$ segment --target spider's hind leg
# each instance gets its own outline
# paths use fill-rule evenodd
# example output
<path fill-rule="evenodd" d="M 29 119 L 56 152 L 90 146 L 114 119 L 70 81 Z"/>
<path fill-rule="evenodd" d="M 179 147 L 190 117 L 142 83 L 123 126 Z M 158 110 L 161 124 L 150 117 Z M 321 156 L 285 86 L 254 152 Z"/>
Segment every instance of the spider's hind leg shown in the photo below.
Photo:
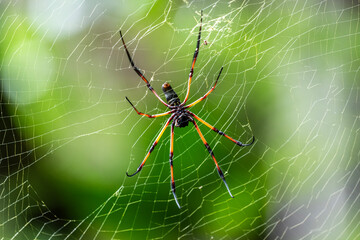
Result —
<path fill-rule="evenodd" d="M 158 100 L 164 104 L 166 106 L 170 108 L 171 108 L 171 106 L 163 101 L 156 92 L 150 84 L 149 82 L 141 72 L 136 66 L 128 50 L 121 32 L 121 29 L 119 32 L 121 39 L 122 42 L 126 53 L 130 63 L 133 69 L 142 79 L 146 84 L 150 91 L 156 96 Z"/>
<path fill-rule="evenodd" d="M 199 31 L 197 39 L 196 47 L 194 53 L 193 58 L 189 75 L 188 79 L 188 83 L 187 92 L 184 101 L 180 104 L 183 105 L 187 102 L 189 95 L 190 91 L 190 87 L 194 71 L 195 64 L 199 53 L 200 47 L 201 32 L 202 28 L 202 20 L 203 12 L 201 9 L 201 15 L 200 22 Z"/>

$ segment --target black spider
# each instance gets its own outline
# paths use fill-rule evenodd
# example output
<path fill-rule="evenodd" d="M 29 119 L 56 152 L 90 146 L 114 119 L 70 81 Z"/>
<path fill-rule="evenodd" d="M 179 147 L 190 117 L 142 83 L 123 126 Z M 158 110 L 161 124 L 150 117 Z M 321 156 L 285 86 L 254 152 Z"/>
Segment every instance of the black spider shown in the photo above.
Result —
<path fill-rule="evenodd" d="M 247 144 L 244 144 L 239 141 L 232 138 L 203 120 L 187 109 L 204 100 L 215 88 L 218 80 L 223 69 L 223 66 L 220 71 L 213 87 L 202 97 L 190 104 L 185 106 L 189 96 L 191 80 L 192 80 L 194 67 L 199 51 L 202 23 L 202 10 L 199 31 L 196 48 L 194 54 L 190 71 L 186 96 L 183 102 L 181 102 L 178 96 L 172 88 L 169 83 L 165 83 L 162 85 L 162 89 L 165 95 L 167 103 L 162 100 L 152 87 L 149 82 L 135 65 L 125 44 L 121 31 L 120 32 L 121 39 L 125 50 L 132 67 L 137 74 L 143 79 L 149 89 L 158 99 L 161 102 L 170 109 L 170 111 L 153 115 L 146 114 L 138 111 L 126 96 L 126 99 L 138 114 L 151 118 L 155 118 L 171 114 L 165 125 L 150 148 L 149 151 L 135 173 L 131 174 L 126 173 L 128 177 L 132 177 L 140 171 L 166 129 L 171 122 L 170 156 L 171 184 L 172 191 L 177 205 L 180 209 L 180 205 L 175 194 L 175 184 L 173 172 L 173 153 L 174 131 L 174 127 L 184 127 L 188 126 L 189 122 L 193 123 L 200 137 L 215 163 L 217 170 L 227 189 L 231 197 L 233 198 L 224 176 L 216 160 L 212 150 L 205 139 L 198 126 L 195 119 L 199 121 L 217 133 L 229 139 L 233 142 L 240 146 L 248 146 L 254 143 L 256 137 L 253 137 L 251 143 Z"/>

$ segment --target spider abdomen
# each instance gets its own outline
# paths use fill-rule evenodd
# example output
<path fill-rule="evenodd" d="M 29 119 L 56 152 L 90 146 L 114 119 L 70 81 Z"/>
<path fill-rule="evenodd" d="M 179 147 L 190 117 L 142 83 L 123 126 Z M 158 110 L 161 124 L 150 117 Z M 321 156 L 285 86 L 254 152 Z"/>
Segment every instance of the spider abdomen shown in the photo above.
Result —
<path fill-rule="evenodd" d="M 167 101 L 170 106 L 176 106 L 180 105 L 180 100 L 178 96 L 174 90 L 172 88 L 169 83 L 165 83 L 162 85 L 162 89 L 165 95 Z"/>

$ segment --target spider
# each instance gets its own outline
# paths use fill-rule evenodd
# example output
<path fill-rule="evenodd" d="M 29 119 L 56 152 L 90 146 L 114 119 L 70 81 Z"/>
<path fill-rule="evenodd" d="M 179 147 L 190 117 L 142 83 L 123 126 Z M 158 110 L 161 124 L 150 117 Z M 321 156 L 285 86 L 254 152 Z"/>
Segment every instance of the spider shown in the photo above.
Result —
<path fill-rule="evenodd" d="M 218 173 L 225 185 L 230 196 L 233 197 L 227 184 L 224 175 L 217 162 L 211 148 L 205 139 L 197 124 L 196 120 L 202 123 L 209 128 L 219 134 L 227 138 L 239 146 L 249 146 L 253 144 L 256 138 L 253 135 L 251 143 L 246 144 L 234 139 L 205 121 L 190 111 L 188 109 L 205 99 L 215 88 L 224 67 L 222 67 L 212 88 L 202 97 L 190 104 L 185 105 L 188 99 L 190 91 L 190 87 L 193 75 L 195 63 L 197 59 L 199 52 L 202 24 L 202 10 L 201 15 L 199 30 L 195 52 L 194 53 L 188 80 L 187 92 L 184 100 L 181 102 L 178 96 L 172 88 L 169 83 L 165 82 L 162 86 L 162 90 L 166 98 L 167 103 L 161 99 L 145 77 L 135 65 L 133 60 L 126 46 L 121 30 L 119 31 L 122 42 L 128 58 L 133 69 L 142 79 L 146 84 L 149 89 L 157 98 L 160 102 L 170 109 L 170 111 L 153 115 L 146 114 L 138 111 L 136 108 L 127 97 L 125 97 L 136 112 L 139 115 L 145 116 L 149 118 L 155 118 L 170 115 L 164 126 L 158 135 L 141 164 L 133 174 L 125 173 L 129 178 L 141 171 L 146 161 L 158 143 L 165 130 L 171 122 L 170 149 L 170 154 L 169 158 L 171 177 L 171 189 L 177 206 L 180 207 L 175 191 L 175 184 L 173 170 L 173 155 L 174 133 L 174 128 L 177 127 L 181 128 L 188 126 L 189 122 L 193 124 L 206 148 L 211 156 L 216 166 Z"/>

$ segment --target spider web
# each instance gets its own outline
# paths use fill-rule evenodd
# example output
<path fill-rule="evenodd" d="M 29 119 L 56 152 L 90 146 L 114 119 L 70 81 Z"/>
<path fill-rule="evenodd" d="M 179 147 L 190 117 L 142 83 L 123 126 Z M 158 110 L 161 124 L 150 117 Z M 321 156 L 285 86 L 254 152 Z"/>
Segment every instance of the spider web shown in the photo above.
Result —
<path fill-rule="evenodd" d="M 359 43 L 359 2 L 355 1 L 133 1 L 0 1 L 1 156 L 0 165 L 0 239 L 118 239 L 140 238 L 290 239 L 358 239 L 360 234 L 359 141 Z M 215 169 L 214 164 L 193 126 L 175 130 L 174 169 L 177 195 L 182 208 L 178 210 L 170 189 L 169 147 L 170 127 L 166 131 L 140 173 L 130 179 L 124 174 L 136 170 L 165 123 L 167 117 L 152 119 L 138 116 L 125 99 L 126 95 L 143 113 L 154 114 L 167 111 L 131 68 L 118 34 L 120 29 L 137 66 L 141 69 L 162 98 L 161 85 L 168 80 L 182 100 L 186 93 L 188 75 L 197 37 L 201 8 L 204 13 L 201 45 L 190 93 L 189 103 L 202 96 L 212 87 L 220 68 L 225 67 L 216 88 L 206 99 L 190 110 L 225 133 L 245 143 L 256 137 L 254 146 L 241 148 L 199 123 L 199 127 L 213 150 L 234 197 L 230 198 Z"/>

